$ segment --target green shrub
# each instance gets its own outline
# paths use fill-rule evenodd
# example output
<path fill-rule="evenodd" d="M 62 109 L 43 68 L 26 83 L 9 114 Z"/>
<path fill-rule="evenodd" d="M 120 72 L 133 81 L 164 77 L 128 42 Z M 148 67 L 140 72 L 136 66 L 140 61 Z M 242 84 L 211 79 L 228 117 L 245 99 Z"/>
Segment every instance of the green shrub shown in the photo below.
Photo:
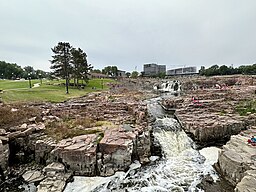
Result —
<path fill-rule="evenodd" d="M 250 113 L 256 113 L 256 101 L 254 100 L 250 100 L 252 101 L 244 101 L 242 102 L 236 107 L 236 111 L 242 116 L 244 116 Z"/>

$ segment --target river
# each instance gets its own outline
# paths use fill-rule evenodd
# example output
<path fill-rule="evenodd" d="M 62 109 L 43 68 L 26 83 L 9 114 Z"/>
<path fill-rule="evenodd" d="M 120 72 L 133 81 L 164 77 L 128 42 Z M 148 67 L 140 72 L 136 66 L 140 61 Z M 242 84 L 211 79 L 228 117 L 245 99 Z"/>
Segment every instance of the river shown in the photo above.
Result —
<path fill-rule="evenodd" d="M 155 120 L 153 127 L 153 135 L 160 143 L 162 150 L 162 158 L 155 156 L 150 157 L 151 163 L 146 166 L 141 166 L 139 162 L 135 162 L 132 164 L 127 172 L 118 172 L 114 175 L 110 177 L 81 177 L 75 176 L 73 183 L 68 183 L 64 191 L 65 192 L 85 192 L 89 191 L 96 192 L 133 192 L 137 191 L 148 192 L 166 192 L 173 191 L 177 192 L 188 191 L 202 191 L 197 186 L 201 181 L 204 175 L 210 174 L 216 181 L 218 178 L 214 170 L 211 165 L 217 161 L 217 157 L 218 149 L 213 147 L 204 149 L 200 151 L 196 149 L 194 142 L 186 134 L 172 115 L 167 115 L 158 103 L 161 98 L 156 98 L 147 101 L 148 110 Z"/>

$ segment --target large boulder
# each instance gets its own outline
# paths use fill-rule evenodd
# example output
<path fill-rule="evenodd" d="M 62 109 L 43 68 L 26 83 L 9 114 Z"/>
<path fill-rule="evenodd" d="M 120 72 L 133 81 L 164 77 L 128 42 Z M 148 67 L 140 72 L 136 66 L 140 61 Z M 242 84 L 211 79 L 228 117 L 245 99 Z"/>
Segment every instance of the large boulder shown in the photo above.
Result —
<path fill-rule="evenodd" d="M 132 162 L 132 156 L 134 152 L 134 144 L 136 141 L 136 136 L 137 135 L 132 132 L 127 132 L 117 128 L 113 129 L 109 129 L 105 131 L 104 138 L 100 141 L 99 146 L 99 150 L 98 157 L 100 158 L 98 161 L 98 170 L 101 176 L 107 176 L 112 175 L 117 171 L 126 171 L 129 167 Z"/>
<path fill-rule="evenodd" d="M 241 182 L 238 183 L 235 189 L 235 192 L 255 192 L 256 190 L 256 186 L 255 188 L 256 182 L 256 170 L 250 170 L 245 172 L 245 176 L 242 178 Z"/>
<path fill-rule="evenodd" d="M 61 140 L 51 152 L 51 156 L 50 161 L 55 162 L 62 162 L 65 166 L 67 169 L 72 171 L 77 175 L 81 175 L 92 176 L 96 175 L 96 164 L 97 144 L 97 140 L 99 136 L 95 134 L 88 134 L 90 135 L 85 135 L 77 136 L 71 139 L 67 139 Z"/>
<path fill-rule="evenodd" d="M 219 154 L 218 162 L 216 166 L 217 166 L 217 168 L 220 172 L 233 186 L 237 186 L 237 191 L 243 191 L 242 188 L 251 186 L 252 187 L 251 183 L 254 183 L 255 177 L 252 176 L 255 174 L 256 168 L 256 147 L 249 144 L 248 146 L 247 141 L 248 137 L 246 137 L 242 135 L 235 135 L 237 136 L 232 136 L 230 141 L 227 144 L 223 146 L 223 148 Z M 250 189 L 255 189 L 255 185 L 254 187 Z M 250 191 L 249 189 L 246 191 Z"/>

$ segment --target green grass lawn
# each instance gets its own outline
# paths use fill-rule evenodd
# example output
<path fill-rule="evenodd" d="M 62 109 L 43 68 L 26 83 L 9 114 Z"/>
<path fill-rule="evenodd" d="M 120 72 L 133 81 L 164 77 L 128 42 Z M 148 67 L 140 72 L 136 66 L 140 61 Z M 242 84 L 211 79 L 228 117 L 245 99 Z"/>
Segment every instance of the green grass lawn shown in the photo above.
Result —
<path fill-rule="evenodd" d="M 88 82 L 84 89 L 80 89 L 69 87 L 69 94 L 66 94 L 66 90 L 63 84 L 64 80 L 59 81 L 55 80 L 54 81 L 44 80 L 42 84 L 38 87 L 34 87 L 35 84 L 40 84 L 40 80 L 31 80 L 32 88 L 29 88 L 29 81 L 27 80 L 21 81 L 23 80 L 0 80 L 0 90 L 2 90 L 2 93 L 0 93 L 0 97 L 4 103 L 28 102 L 40 102 L 44 101 L 51 102 L 62 102 L 68 99 L 77 97 L 85 95 L 89 92 L 102 91 L 102 83 L 103 85 L 103 90 L 109 89 L 106 84 L 109 82 L 115 82 L 114 80 L 108 79 L 93 79 Z"/>

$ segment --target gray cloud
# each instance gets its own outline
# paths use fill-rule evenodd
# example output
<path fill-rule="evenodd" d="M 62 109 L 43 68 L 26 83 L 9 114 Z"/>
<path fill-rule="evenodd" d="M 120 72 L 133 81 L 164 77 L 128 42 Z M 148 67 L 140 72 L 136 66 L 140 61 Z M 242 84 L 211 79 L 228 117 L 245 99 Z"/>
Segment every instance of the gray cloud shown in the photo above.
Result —
<path fill-rule="evenodd" d="M 0 22 L 1 26 L 0 45 L 0 60 L 17 63 L 22 66 L 30 65 L 37 69 L 49 70 L 51 55 L 50 48 L 54 46 L 60 41 L 67 41 L 76 47 L 80 47 L 88 54 L 88 60 L 96 68 L 102 68 L 108 65 L 117 65 L 120 69 L 131 71 L 137 66 L 138 70 L 142 70 L 143 63 L 154 62 L 167 65 L 167 69 L 179 66 L 210 66 L 214 64 L 234 64 L 234 65 L 255 63 L 256 38 L 254 34 L 256 29 L 256 13 L 254 9 L 256 5 L 256 0 L 160 0 L 85 0 L 28 0 L 24 1 L 16 0 L 0 1 Z"/>

